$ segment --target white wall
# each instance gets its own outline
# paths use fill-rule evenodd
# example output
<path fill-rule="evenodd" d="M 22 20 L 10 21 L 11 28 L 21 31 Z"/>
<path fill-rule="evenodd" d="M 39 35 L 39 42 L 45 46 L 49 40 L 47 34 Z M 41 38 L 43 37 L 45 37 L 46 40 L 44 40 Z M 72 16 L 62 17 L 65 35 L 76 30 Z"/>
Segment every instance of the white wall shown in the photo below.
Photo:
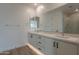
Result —
<path fill-rule="evenodd" d="M 3 51 L 15 48 L 22 46 L 23 46 L 28 43 L 27 33 L 28 29 L 28 13 L 26 12 L 26 8 L 27 6 L 19 4 L 0 4 L 0 51 Z"/>
<path fill-rule="evenodd" d="M 55 31 L 62 32 L 63 32 L 63 15 L 62 11 L 61 11 L 57 9 L 55 10 L 53 10 L 43 14 L 43 15 L 40 16 L 40 28 L 45 31 L 54 31 L 57 32 Z"/>
<path fill-rule="evenodd" d="M 29 18 L 35 15 L 35 11 L 32 7 L 28 8 L 29 6 L 26 5 L 28 4 L 0 4 L 0 51 L 3 51 L 15 48 L 22 46 L 23 46 L 28 43 L 27 33 L 30 29 L 29 28 Z M 60 31 L 62 31 L 62 25 L 60 24 L 62 24 L 61 20 L 62 16 L 62 13 L 59 11 L 55 11 L 53 14 L 53 11 L 51 11 L 42 15 L 41 16 L 40 23 L 40 27 L 41 29 L 49 31 L 49 30 L 53 31 L 57 31 L 56 30 L 57 23 L 61 25 L 58 25 L 59 32 Z"/>

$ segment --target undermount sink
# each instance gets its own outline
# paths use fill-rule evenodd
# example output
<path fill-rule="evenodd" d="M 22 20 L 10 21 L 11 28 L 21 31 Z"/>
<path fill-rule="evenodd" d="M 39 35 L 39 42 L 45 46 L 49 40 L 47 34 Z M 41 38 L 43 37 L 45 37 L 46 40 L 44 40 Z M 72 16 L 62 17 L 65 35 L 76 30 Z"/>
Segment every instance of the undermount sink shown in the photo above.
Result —
<path fill-rule="evenodd" d="M 69 38 L 69 36 L 63 35 L 56 35 L 56 37 L 65 38 Z"/>

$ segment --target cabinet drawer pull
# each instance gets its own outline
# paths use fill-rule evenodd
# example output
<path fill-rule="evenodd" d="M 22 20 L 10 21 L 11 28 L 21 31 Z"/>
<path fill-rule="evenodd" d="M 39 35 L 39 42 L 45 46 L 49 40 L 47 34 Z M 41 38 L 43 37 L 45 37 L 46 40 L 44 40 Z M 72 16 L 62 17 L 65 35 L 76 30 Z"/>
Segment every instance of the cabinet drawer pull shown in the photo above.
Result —
<path fill-rule="evenodd" d="M 41 50 L 41 48 L 37 48 L 40 50 Z"/>
<path fill-rule="evenodd" d="M 53 43 L 53 47 L 55 47 L 55 40 Z"/>
<path fill-rule="evenodd" d="M 59 48 L 58 43 L 57 41 L 56 45 L 57 43 L 57 48 Z"/>
<path fill-rule="evenodd" d="M 37 42 L 40 43 L 41 45 L 41 42 Z"/>

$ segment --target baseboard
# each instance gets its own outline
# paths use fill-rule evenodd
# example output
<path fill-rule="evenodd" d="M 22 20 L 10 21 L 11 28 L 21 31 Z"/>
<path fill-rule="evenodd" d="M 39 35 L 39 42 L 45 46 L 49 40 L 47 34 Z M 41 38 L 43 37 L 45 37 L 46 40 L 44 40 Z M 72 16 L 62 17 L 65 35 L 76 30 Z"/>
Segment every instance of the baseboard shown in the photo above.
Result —
<path fill-rule="evenodd" d="M 40 55 L 44 55 L 44 54 L 33 46 L 29 43 L 27 45 L 35 54 Z"/>
<path fill-rule="evenodd" d="M 3 53 L 4 52 L 13 52 L 11 51 L 16 52 L 18 52 L 16 51 L 20 49 L 18 48 L 23 48 L 24 47 L 27 48 L 28 47 L 31 53 L 34 55 L 45 55 L 43 53 L 33 46 L 29 43 L 24 44 L 26 45 L 16 47 L 16 48 L 11 49 L 4 51 L 1 52 Z M 11 54 L 12 53 L 10 53 L 10 54 Z M 26 46 L 27 46 L 27 47 L 26 47 Z"/>

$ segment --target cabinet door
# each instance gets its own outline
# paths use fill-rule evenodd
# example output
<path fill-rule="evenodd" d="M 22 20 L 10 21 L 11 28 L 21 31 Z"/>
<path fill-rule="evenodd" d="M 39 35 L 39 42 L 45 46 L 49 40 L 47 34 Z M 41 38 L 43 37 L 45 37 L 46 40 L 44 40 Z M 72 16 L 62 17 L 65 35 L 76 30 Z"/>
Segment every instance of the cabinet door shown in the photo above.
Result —
<path fill-rule="evenodd" d="M 36 48 L 38 47 L 38 44 L 37 43 L 39 39 L 38 40 L 38 35 L 34 35 L 33 33 L 32 41 L 32 45 Z"/>
<path fill-rule="evenodd" d="M 28 33 L 28 40 L 31 45 L 32 43 L 32 34 Z"/>
<path fill-rule="evenodd" d="M 77 55 L 77 46 L 69 43 L 58 41 L 57 45 L 58 43 L 57 51 L 57 55 Z"/>
<path fill-rule="evenodd" d="M 54 45 L 53 45 L 55 41 L 52 39 L 45 37 L 44 37 L 41 39 L 45 41 L 43 41 L 44 43 L 44 50 L 45 54 L 50 55 L 55 55 L 56 53 L 56 49 Z"/>
<path fill-rule="evenodd" d="M 35 41 L 36 45 L 36 48 L 41 49 L 40 46 L 41 37 L 40 39 L 41 36 L 39 35 L 37 35 L 35 40 L 36 42 Z"/>
<path fill-rule="evenodd" d="M 36 42 L 37 36 L 33 34 L 30 34 L 29 32 L 28 37 L 29 40 L 28 40 L 30 44 L 33 44 L 31 45 L 36 46 Z"/>

